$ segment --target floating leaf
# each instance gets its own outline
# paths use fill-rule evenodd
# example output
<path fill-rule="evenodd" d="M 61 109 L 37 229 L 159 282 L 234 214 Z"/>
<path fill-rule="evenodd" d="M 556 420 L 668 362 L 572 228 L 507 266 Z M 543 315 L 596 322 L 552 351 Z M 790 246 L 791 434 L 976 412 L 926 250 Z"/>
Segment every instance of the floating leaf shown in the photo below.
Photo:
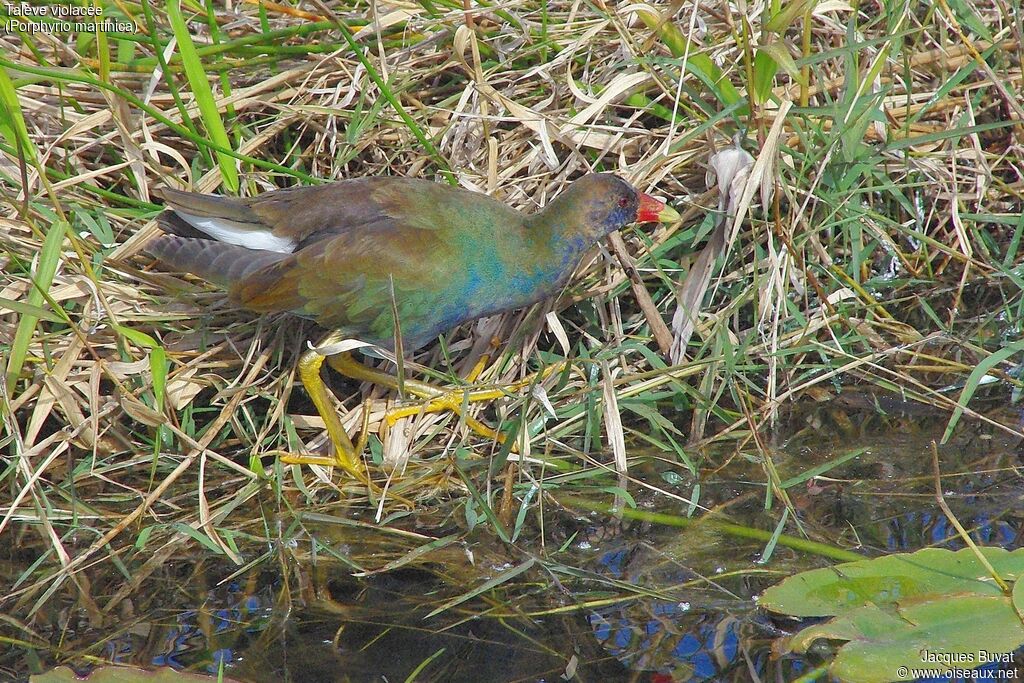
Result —
<path fill-rule="evenodd" d="M 798 617 L 833 616 L 830 621 L 812 626 L 783 641 L 780 651 L 806 652 L 816 639 L 845 640 L 830 667 L 830 674 L 844 681 L 869 683 L 896 680 L 915 680 L 914 669 L 969 669 L 1000 660 L 1024 643 L 1024 626 L 1014 603 L 1021 599 L 1016 584 L 1013 597 L 1004 594 L 971 548 L 957 551 L 929 548 L 910 554 L 897 554 L 804 572 L 768 589 L 759 599 L 760 607 Z M 1012 582 L 1024 573 L 1024 549 L 1011 552 L 1000 548 L 979 548 L 1003 581 Z"/>
<path fill-rule="evenodd" d="M 808 628 L 792 638 L 789 643 L 793 651 L 805 652 L 814 641 L 821 638 L 848 641 L 839 651 L 829 668 L 830 673 L 841 681 L 852 683 L 876 683 L 918 679 L 914 670 L 966 670 L 997 661 L 1006 661 L 1024 641 L 1024 629 L 1009 596 L 950 595 L 945 597 L 902 605 L 895 613 L 869 605 L 823 624 Z"/>

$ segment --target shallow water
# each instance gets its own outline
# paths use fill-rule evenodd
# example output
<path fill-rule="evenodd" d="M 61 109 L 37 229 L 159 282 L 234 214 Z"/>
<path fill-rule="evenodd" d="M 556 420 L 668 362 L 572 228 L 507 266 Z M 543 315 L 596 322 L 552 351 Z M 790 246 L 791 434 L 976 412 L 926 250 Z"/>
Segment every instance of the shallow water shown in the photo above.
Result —
<path fill-rule="evenodd" d="M 779 544 L 766 556 L 766 541 L 737 536 L 709 520 L 771 532 L 785 513 L 778 492 L 766 510 L 764 455 L 768 455 L 784 484 L 826 462 L 857 454 L 822 475 L 785 487 L 792 511 L 784 532 L 870 557 L 929 546 L 960 548 L 964 544 L 935 504 L 932 441 L 940 438 L 948 416 L 899 411 L 898 407 L 831 403 L 811 407 L 789 417 L 786 438 L 766 436 L 764 448 L 702 453 L 701 484 L 682 467 L 659 458 L 641 459 L 631 474 L 658 491 L 633 481 L 628 487 L 640 510 L 692 520 L 679 527 L 581 509 L 575 498 L 611 503 L 615 497 L 599 488 L 550 491 L 542 514 L 529 513 L 514 544 L 502 543 L 485 523 L 467 532 L 461 497 L 390 521 L 388 528 L 375 528 L 368 512 L 330 506 L 279 517 L 281 541 L 269 545 L 235 540 L 251 567 L 241 569 L 199 550 L 189 557 L 172 556 L 119 609 L 118 618 L 97 628 L 80 609 L 48 606 L 35 614 L 33 627 L 48 647 L 23 647 L 0 659 L 12 680 L 64 660 L 82 669 L 106 661 L 215 673 L 246 681 L 482 681 L 634 680 L 638 681 L 791 680 L 827 662 L 827 647 L 804 658 L 771 656 L 771 642 L 798 625 L 757 610 L 753 598 L 768 586 L 798 571 L 833 564 L 832 559 Z M 960 428 L 951 443 L 938 449 L 946 501 L 977 542 L 1011 548 L 1020 547 L 1020 442 L 994 427 L 975 422 Z M 94 588 L 110 592 L 120 587 L 117 577 L 90 577 Z M 12 555 L 10 576 L 24 570 Z M 1006 423 L 1013 416 L 1004 409 L 996 418 Z"/>

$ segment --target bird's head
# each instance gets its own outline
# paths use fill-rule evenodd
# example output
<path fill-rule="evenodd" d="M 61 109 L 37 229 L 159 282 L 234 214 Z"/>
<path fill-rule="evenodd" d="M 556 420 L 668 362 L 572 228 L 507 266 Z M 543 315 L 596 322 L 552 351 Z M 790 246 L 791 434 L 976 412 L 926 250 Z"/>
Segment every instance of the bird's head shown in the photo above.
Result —
<path fill-rule="evenodd" d="M 669 222 L 679 219 L 679 214 L 660 200 L 638 191 L 626 181 L 613 174 L 601 173 L 587 175 L 574 182 L 554 203 L 562 205 L 561 209 L 567 213 L 576 215 L 584 232 L 593 239 L 597 240 L 629 224 L 637 222 Z"/>

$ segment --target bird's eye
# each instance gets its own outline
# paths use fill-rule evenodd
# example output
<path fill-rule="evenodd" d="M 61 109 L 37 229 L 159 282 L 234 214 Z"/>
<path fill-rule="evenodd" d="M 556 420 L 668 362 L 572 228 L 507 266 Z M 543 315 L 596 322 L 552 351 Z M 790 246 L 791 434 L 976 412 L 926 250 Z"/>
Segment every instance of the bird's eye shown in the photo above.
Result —
<path fill-rule="evenodd" d="M 618 200 L 618 205 L 620 208 L 624 208 L 628 206 L 629 202 L 629 200 L 627 197 L 623 197 Z"/>

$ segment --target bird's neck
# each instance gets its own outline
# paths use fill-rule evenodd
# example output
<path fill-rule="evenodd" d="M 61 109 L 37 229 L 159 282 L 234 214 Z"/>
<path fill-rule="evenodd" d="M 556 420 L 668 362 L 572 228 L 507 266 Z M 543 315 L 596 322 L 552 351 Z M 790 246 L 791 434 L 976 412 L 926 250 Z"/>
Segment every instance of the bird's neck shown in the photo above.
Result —
<path fill-rule="evenodd" d="M 528 217 L 526 223 L 529 239 L 537 247 L 550 253 L 556 260 L 574 264 L 581 255 L 597 242 L 598 237 L 593 234 L 593 229 L 587 220 L 581 218 L 581 213 L 573 202 L 566 200 L 563 195 L 557 198 L 547 205 L 545 209 Z"/>
<path fill-rule="evenodd" d="M 528 226 L 527 245 L 529 250 L 533 252 L 532 259 L 536 266 L 550 273 L 549 277 L 560 280 L 563 274 L 567 274 L 575 268 L 581 257 L 593 244 L 593 240 L 586 237 L 572 226 L 555 221 L 545 221 Z"/>

